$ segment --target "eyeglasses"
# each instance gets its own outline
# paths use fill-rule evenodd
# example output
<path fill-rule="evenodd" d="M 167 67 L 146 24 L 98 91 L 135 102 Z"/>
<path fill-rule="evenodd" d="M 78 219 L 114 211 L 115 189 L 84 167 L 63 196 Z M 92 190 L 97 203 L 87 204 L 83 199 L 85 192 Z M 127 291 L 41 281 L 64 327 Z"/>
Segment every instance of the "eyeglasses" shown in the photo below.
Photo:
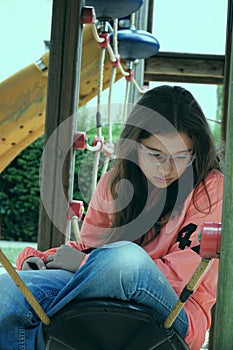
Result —
<path fill-rule="evenodd" d="M 144 161 L 148 163 L 150 163 L 156 166 L 163 164 L 168 160 L 173 162 L 174 163 L 176 167 L 180 168 L 187 167 L 193 163 L 193 162 L 196 157 L 195 155 L 190 155 L 188 152 L 180 153 L 177 155 L 167 155 L 154 151 L 148 149 L 140 143 L 138 146 L 141 153 L 142 153 Z"/>

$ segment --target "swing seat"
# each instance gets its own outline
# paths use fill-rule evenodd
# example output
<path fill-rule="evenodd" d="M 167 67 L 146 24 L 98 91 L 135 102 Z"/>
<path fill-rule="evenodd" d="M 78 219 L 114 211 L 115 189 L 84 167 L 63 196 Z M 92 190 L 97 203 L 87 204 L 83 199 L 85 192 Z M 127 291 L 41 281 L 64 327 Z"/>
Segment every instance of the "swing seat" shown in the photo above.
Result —
<path fill-rule="evenodd" d="M 158 41 L 152 34 L 148 32 L 143 30 L 131 29 L 122 29 L 117 32 L 118 46 L 118 50 L 121 58 L 127 60 L 144 59 L 150 57 L 154 55 L 158 52 L 160 46 Z M 110 35 L 110 39 L 111 45 L 113 40 L 113 32 Z"/>
<path fill-rule="evenodd" d="M 85 5 L 94 7 L 96 15 L 96 18 L 103 21 L 109 21 L 118 18 L 120 18 L 128 16 L 137 11 L 142 5 L 144 0 L 110 0 L 106 1 L 100 0 L 86 0 Z"/>
<path fill-rule="evenodd" d="M 161 321 L 158 316 L 157 319 L 152 311 L 146 307 L 136 304 L 110 299 L 112 300 L 92 300 L 81 302 L 75 299 L 67 305 L 51 318 L 51 322 L 49 326 L 44 326 L 44 336 L 46 344 L 46 350 L 66 350 L 70 349 L 79 350 L 151 350 L 155 349 L 162 350 L 188 350 L 189 348 L 185 342 L 174 329 L 165 330 L 161 325 Z"/>

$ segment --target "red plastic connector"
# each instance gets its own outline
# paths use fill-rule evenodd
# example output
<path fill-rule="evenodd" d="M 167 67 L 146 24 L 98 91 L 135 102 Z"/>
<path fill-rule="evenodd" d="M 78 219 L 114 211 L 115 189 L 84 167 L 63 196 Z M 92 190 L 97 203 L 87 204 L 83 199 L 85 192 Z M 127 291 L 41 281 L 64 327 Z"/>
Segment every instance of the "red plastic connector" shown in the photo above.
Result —
<path fill-rule="evenodd" d="M 112 67 L 116 67 L 117 68 L 119 66 L 120 62 L 120 55 L 115 55 L 115 57 L 116 61 L 110 61 L 110 63 Z"/>
<path fill-rule="evenodd" d="M 128 81 L 132 81 L 133 79 L 134 73 L 132 69 L 127 69 L 126 71 L 130 74 L 126 76 L 125 75 L 125 79 Z"/>
<path fill-rule="evenodd" d="M 82 24 L 94 24 L 96 20 L 96 15 L 94 7 L 88 6 L 86 6 L 82 8 L 81 21 Z"/>
<path fill-rule="evenodd" d="M 105 40 L 102 42 L 100 42 L 98 43 L 100 48 L 105 48 L 105 49 L 109 47 L 110 43 L 110 38 L 109 33 L 100 33 L 99 36 L 100 38 L 104 38 Z"/>
<path fill-rule="evenodd" d="M 77 216 L 79 220 L 81 220 L 84 210 L 84 206 L 83 201 L 75 200 L 71 200 L 70 203 L 68 213 L 68 220 L 71 220 L 73 216 Z"/>
<path fill-rule="evenodd" d="M 146 90 L 145 91 L 149 90 L 149 85 L 145 83 L 144 83 L 142 87 L 142 90 Z"/>
<path fill-rule="evenodd" d="M 218 258 L 220 257 L 221 237 L 222 225 L 221 223 L 207 222 L 203 224 L 202 233 L 201 231 L 200 252 L 200 256 L 203 258 L 211 259 L 212 258 Z"/>
<path fill-rule="evenodd" d="M 74 135 L 73 149 L 80 150 L 84 150 L 86 148 L 86 144 L 87 136 L 85 132 L 75 132 Z"/>
<path fill-rule="evenodd" d="M 104 142 L 104 137 L 96 136 L 95 135 L 93 145 L 96 146 L 99 141 L 101 144 L 101 146 L 99 150 L 100 152 L 103 148 Z"/>
<path fill-rule="evenodd" d="M 114 151 L 114 144 L 109 143 L 105 143 L 104 150 L 104 155 L 107 156 L 111 157 L 113 155 Z"/>

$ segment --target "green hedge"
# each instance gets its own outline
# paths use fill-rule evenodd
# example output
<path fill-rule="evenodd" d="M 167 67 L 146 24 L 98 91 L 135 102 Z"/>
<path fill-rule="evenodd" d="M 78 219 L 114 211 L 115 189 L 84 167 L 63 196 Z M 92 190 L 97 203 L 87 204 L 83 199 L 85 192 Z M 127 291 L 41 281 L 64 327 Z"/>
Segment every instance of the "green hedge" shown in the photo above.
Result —
<path fill-rule="evenodd" d="M 38 226 L 40 200 L 39 177 L 40 165 L 44 142 L 42 137 L 24 150 L 2 173 L 0 179 L 0 217 L 1 239 L 6 240 L 22 241 L 37 242 Z M 87 208 L 91 194 L 90 187 L 92 174 L 94 153 L 86 151 L 76 151 L 75 164 L 73 199 L 84 200 L 85 210 Z M 88 130 L 89 144 L 92 144 L 96 130 L 95 128 Z M 121 126 L 117 125 L 114 128 L 114 139 L 118 138 Z M 102 151 L 98 179 L 101 174 L 101 166 L 104 157 Z M 103 134 L 106 139 L 107 131 L 106 127 L 103 127 Z"/>
<path fill-rule="evenodd" d="M 37 230 L 40 198 L 39 187 L 39 173 L 40 161 L 42 153 L 43 143 L 43 139 L 41 138 L 25 149 L 18 157 L 16 157 L 13 161 L 1 174 L 0 183 L 0 201 L 1 205 L 0 209 L 1 219 L 0 217 L 1 229 L 1 238 L 6 240 L 27 241 L 37 241 Z"/>

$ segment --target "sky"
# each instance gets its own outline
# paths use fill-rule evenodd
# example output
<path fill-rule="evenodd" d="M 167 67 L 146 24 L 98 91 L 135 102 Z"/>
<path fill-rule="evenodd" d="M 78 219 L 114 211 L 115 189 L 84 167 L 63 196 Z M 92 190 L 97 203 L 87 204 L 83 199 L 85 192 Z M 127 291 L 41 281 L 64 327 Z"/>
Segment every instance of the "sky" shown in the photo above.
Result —
<path fill-rule="evenodd" d="M 165 51 L 208 54 L 225 54 L 226 31 L 227 17 L 227 0 L 197 0 L 193 1 L 181 0 L 155 0 L 154 23 L 153 33 L 160 42 L 160 51 Z M 190 90 L 197 99 L 204 111 L 208 119 L 216 119 L 217 102 L 216 85 L 188 84 L 179 83 L 184 87 Z"/>
<path fill-rule="evenodd" d="M 155 0 L 154 23 L 153 34 L 160 43 L 160 51 L 166 51 L 196 53 L 224 54 L 225 50 L 226 23 L 227 9 L 227 0 L 197 0 L 193 1 L 181 0 Z M 49 40 L 50 36 L 52 11 L 52 0 L 0 0 L 0 40 L 1 44 L 0 63 L 0 82 L 4 80 L 26 66 L 36 61 L 44 54 L 45 50 L 44 40 Z M 199 102 L 208 118 L 215 119 L 216 113 L 216 86 L 211 85 L 183 84 L 176 83 L 176 85 L 181 85 L 187 88 L 192 92 Z M 113 101 L 117 103 L 122 102 L 122 90 L 126 84 L 123 78 L 114 88 Z M 154 83 L 149 86 L 159 85 L 162 83 Z"/>
<path fill-rule="evenodd" d="M 50 36 L 51 27 L 52 1 L 48 0 L 0 0 L 0 40 L 1 44 L 0 61 L 0 81 L 4 80 L 19 70 L 36 61 L 44 54 L 45 50 L 44 40 L 49 40 Z"/>

